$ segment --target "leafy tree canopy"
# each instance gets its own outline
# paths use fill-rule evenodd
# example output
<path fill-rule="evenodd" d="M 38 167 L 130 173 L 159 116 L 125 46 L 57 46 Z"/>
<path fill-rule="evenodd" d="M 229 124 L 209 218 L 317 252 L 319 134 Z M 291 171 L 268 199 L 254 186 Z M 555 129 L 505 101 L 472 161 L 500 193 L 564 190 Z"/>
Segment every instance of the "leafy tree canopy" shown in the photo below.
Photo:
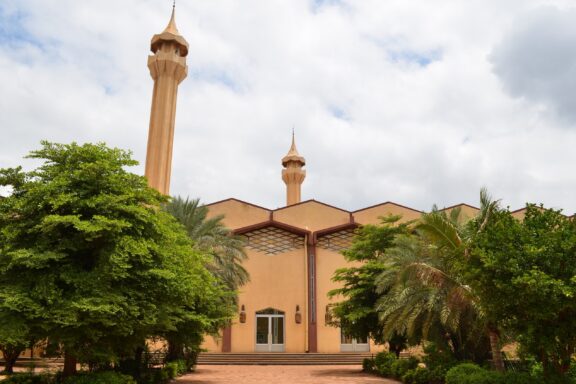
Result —
<path fill-rule="evenodd" d="M 20 168 L 0 170 L 0 185 L 13 187 L 12 195 L 0 200 L 0 315 L 22 318 L 36 338 L 47 337 L 62 343 L 67 353 L 85 361 L 110 361 L 132 352 L 145 338 L 176 330 L 193 319 L 199 330 L 213 329 L 230 317 L 230 312 L 214 306 L 222 295 L 222 287 L 205 268 L 206 256 L 194 249 L 185 229 L 170 215 L 158 209 L 167 198 L 147 186 L 146 179 L 123 169 L 137 164 L 125 150 L 107 148 L 104 144 L 59 144 L 43 142 L 41 148 L 28 156 L 44 163 L 33 171 L 25 172 Z"/>
<path fill-rule="evenodd" d="M 576 347 L 576 331 L 573 320 L 576 316 L 576 222 L 558 211 L 529 204 L 523 221 L 516 220 L 508 210 L 500 210 L 494 213 L 494 217 L 484 230 L 476 236 L 469 263 L 468 273 L 475 290 L 482 298 L 488 310 L 500 319 L 501 325 L 512 333 L 525 350 L 542 362 L 547 376 L 562 375 L 570 368 L 570 359 Z M 480 223 L 472 221 L 471 226 L 479 227 Z"/>
<path fill-rule="evenodd" d="M 391 349 L 395 349 L 398 353 L 405 345 L 405 338 L 400 335 L 385 335 L 376 310 L 376 304 L 380 296 L 376 282 L 378 276 L 386 270 L 387 266 L 381 256 L 393 246 L 396 236 L 408 233 L 408 223 L 399 224 L 400 216 L 392 216 L 382 219 L 382 225 L 367 225 L 358 229 L 350 249 L 344 251 L 345 258 L 352 266 L 339 269 L 334 274 L 333 281 L 341 283 L 343 287 L 330 291 L 329 296 L 344 299 L 330 308 L 333 314 L 332 325 L 341 327 L 343 331 L 351 336 L 362 339 L 369 336 L 377 343 L 383 344 L 390 341 Z"/>

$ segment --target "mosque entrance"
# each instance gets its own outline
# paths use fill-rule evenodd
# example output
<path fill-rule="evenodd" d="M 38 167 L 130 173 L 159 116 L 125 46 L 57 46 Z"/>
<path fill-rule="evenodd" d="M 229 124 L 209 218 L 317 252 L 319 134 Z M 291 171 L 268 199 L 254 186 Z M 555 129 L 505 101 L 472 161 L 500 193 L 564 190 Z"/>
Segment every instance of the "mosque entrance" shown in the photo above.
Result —
<path fill-rule="evenodd" d="M 370 351 L 368 339 L 357 339 L 345 334 L 344 332 L 341 332 L 341 352 L 368 352 Z"/>
<path fill-rule="evenodd" d="M 272 308 L 268 308 L 261 311 L 256 312 L 256 337 L 255 352 L 285 352 L 285 316 L 284 312 Z"/>

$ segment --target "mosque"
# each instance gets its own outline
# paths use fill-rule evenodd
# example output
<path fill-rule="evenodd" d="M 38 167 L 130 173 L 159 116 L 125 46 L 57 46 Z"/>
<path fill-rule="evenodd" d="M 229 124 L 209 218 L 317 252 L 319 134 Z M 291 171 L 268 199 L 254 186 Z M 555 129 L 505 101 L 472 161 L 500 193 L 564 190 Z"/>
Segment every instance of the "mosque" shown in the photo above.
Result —
<path fill-rule="evenodd" d="M 327 325 L 330 318 L 330 305 L 335 299 L 329 299 L 327 293 L 338 286 L 330 280 L 336 269 L 348 266 L 340 252 L 350 246 L 356 228 L 363 225 L 380 223 L 380 216 L 401 215 L 403 221 L 417 219 L 423 212 L 391 202 L 386 202 L 354 211 L 350 211 L 314 200 L 301 201 L 301 186 L 306 177 L 305 158 L 297 152 L 294 136 L 288 152 L 281 160 L 282 169 L 281 176 L 286 186 L 286 207 L 271 209 L 233 198 L 208 204 L 210 216 L 224 215 L 224 224 L 237 234 L 245 236 L 248 259 L 243 263 L 252 280 L 239 293 L 239 312 L 231 326 L 223 330 L 221 338 L 208 340 L 202 346 L 210 352 L 226 352 L 249 353 L 253 352 L 324 353 L 376 351 L 382 347 L 373 345 L 367 340 L 358 340 L 348 337 L 337 328 Z M 189 45 L 176 29 L 174 9 L 169 24 L 163 32 L 153 36 L 148 64 L 154 83 L 145 173 L 150 185 L 165 194 L 169 194 L 173 139 L 178 85 L 185 79 L 187 72 L 186 58 Z M 472 217 L 479 210 L 474 207 L 461 203 L 462 214 Z M 519 216 L 523 214 L 521 210 L 514 213 Z"/>

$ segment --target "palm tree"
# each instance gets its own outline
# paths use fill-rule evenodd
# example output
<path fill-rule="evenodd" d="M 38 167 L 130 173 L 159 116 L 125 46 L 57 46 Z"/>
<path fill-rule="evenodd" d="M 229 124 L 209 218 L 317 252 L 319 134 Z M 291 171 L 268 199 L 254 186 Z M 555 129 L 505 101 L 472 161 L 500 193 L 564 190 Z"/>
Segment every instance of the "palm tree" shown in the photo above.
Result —
<path fill-rule="evenodd" d="M 208 208 L 199 204 L 199 199 L 194 199 L 174 197 L 164 207 L 165 211 L 173 215 L 186 229 L 196 249 L 212 256 L 211 261 L 206 267 L 232 291 L 236 291 L 241 286 L 249 282 L 249 274 L 242 265 L 242 261 L 246 259 L 246 254 L 244 248 L 245 243 L 242 237 L 234 235 L 223 223 L 223 214 L 208 219 Z"/>
<path fill-rule="evenodd" d="M 409 336 L 421 332 L 420 338 L 428 339 L 449 334 L 454 352 L 466 343 L 479 343 L 479 339 L 472 336 L 482 334 L 489 338 L 494 367 L 498 370 L 504 369 L 500 347 L 500 338 L 495 322 L 486 315 L 482 302 L 467 283 L 464 267 L 470 252 L 470 246 L 475 234 L 484 230 L 498 206 L 498 202 L 491 199 L 486 190 L 482 188 L 480 196 L 481 207 L 478 215 L 473 219 L 474 225 L 465 225 L 460 209 L 453 209 L 448 213 L 434 208 L 431 213 L 424 214 L 416 227 L 416 235 L 397 239 L 397 246 L 386 255 L 389 265 L 388 270 L 379 277 L 379 285 L 381 292 L 390 292 L 381 299 L 379 306 L 382 321 L 389 331 L 406 331 Z"/>
<path fill-rule="evenodd" d="M 378 287 L 383 292 L 387 292 L 378 303 L 378 309 L 385 333 L 404 332 L 413 343 L 426 340 L 435 342 L 442 349 L 451 349 L 455 357 L 460 360 L 483 360 L 487 352 L 487 341 L 481 330 L 483 326 L 481 309 L 476 305 L 477 301 L 469 287 L 464 284 L 458 272 L 457 264 L 420 232 L 410 236 L 404 236 L 397 239 L 395 247 L 385 256 L 388 265 L 386 271 L 378 278 Z"/>

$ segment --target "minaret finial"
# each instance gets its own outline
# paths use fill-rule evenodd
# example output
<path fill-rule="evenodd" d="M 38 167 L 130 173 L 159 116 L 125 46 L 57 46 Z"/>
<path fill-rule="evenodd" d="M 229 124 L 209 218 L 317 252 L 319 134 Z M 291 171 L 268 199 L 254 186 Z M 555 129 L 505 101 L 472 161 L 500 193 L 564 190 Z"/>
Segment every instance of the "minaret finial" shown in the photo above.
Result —
<path fill-rule="evenodd" d="M 171 33 L 176 35 L 180 35 L 178 30 L 176 26 L 175 19 L 175 5 L 176 1 L 174 0 L 173 1 L 173 7 L 172 11 L 171 18 L 167 27 L 165 28 L 164 32 L 166 32 Z"/>

